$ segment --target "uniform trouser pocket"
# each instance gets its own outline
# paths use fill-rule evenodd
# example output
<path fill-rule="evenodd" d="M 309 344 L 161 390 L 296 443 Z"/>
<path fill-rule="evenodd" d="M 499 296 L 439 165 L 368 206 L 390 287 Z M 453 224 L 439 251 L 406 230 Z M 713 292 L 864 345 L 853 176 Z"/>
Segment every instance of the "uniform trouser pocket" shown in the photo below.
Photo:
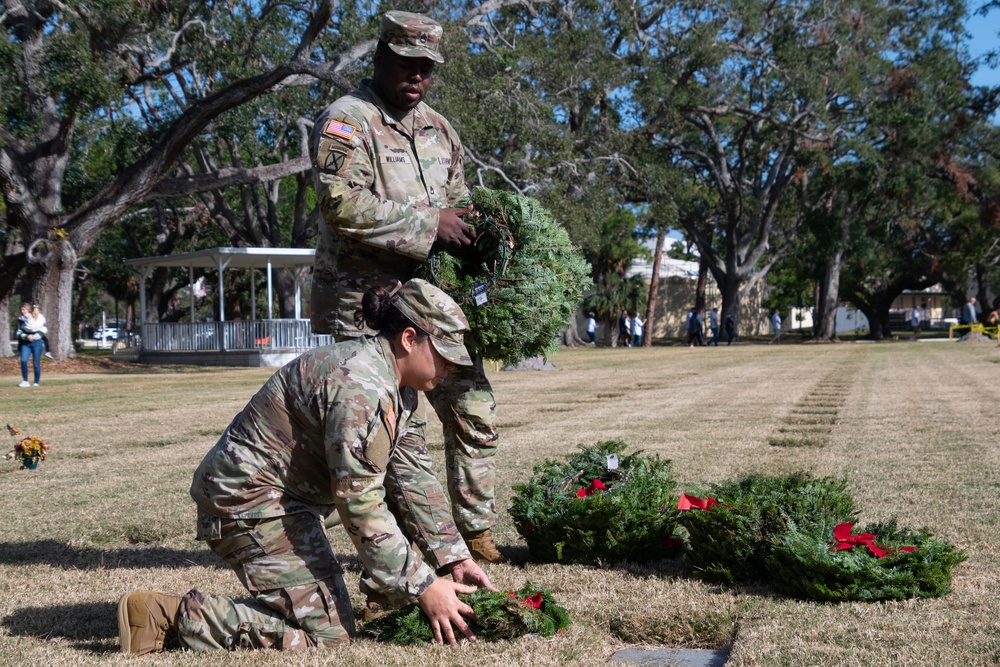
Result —
<path fill-rule="evenodd" d="M 221 539 L 207 541 L 208 545 L 232 567 L 249 591 L 269 590 L 318 581 L 342 573 L 325 533 L 321 519 L 310 513 L 297 513 L 283 516 L 247 520 L 223 519 L 220 528 Z"/>
<path fill-rule="evenodd" d="M 353 613 L 340 566 L 327 539 L 321 518 L 309 513 L 297 513 L 284 516 L 244 520 L 222 519 L 219 528 L 220 539 L 207 541 L 210 547 L 232 567 L 241 581 L 254 596 L 257 603 L 278 614 L 290 624 L 290 629 L 277 629 L 283 649 L 345 641 L 356 632 Z M 239 643 L 252 634 L 274 636 L 276 630 L 266 614 L 254 617 L 252 604 L 239 607 L 241 603 L 225 600 L 217 604 L 225 607 L 227 601 L 237 606 L 225 616 L 249 624 L 253 632 L 241 631 L 231 623 L 224 624 L 225 631 L 233 633 L 231 640 Z"/>

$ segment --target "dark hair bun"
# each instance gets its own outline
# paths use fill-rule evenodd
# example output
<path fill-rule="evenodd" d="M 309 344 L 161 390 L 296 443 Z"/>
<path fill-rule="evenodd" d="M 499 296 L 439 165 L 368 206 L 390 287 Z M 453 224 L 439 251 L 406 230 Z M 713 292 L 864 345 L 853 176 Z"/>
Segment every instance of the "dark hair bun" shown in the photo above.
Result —
<path fill-rule="evenodd" d="M 362 308 L 355 313 L 355 325 L 359 328 L 366 326 L 379 332 L 384 326 L 385 320 L 390 309 L 392 300 L 390 291 L 380 286 L 375 286 L 366 291 L 362 299 Z"/>

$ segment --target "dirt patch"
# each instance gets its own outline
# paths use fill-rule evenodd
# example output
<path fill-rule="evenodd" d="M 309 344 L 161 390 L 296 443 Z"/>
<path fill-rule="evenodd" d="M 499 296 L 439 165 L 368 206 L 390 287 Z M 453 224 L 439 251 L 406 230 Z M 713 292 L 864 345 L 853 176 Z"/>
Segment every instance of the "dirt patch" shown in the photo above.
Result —
<path fill-rule="evenodd" d="M 106 359 L 77 357 L 68 359 L 58 360 L 42 359 L 42 372 L 43 376 L 47 373 L 64 373 L 68 374 L 108 372 L 112 373 L 133 372 L 147 369 L 134 363 L 127 363 Z M 0 375 L 20 376 L 20 358 L 0 358 Z M 32 371 L 29 362 L 29 373 Z"/>

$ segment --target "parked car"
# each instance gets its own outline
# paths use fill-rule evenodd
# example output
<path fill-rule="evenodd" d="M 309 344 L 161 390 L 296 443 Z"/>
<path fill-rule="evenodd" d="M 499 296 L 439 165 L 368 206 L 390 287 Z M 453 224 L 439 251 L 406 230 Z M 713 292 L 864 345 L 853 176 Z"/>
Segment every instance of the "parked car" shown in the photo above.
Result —
<path fill-rule="evenodd" d="M 96 329 L 94 333 L 94 340 L 118 340 L 118 332 L 117 328 L 109 328 L 103 329 Z"/>

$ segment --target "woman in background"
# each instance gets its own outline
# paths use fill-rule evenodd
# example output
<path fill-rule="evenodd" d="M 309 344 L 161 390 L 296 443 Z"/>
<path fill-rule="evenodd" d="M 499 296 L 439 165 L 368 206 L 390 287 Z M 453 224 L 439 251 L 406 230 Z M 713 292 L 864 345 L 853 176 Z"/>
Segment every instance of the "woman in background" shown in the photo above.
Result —
<path fill-rule="evenodd" d="M 30 304 L 25 303 L 20 306 L 17 334 L 21 363 L 22 380 L 18 386 L 24 388 L 32 386 L 28 379 L 28 360 L 30 355 L 33 361 L 34 381 L 34 386 L 39 386 L 41 371 L 40 359 L 44 350 L 43 338 L 47 331 L 44 318 L 36 304 L 33 310 Z"/>

